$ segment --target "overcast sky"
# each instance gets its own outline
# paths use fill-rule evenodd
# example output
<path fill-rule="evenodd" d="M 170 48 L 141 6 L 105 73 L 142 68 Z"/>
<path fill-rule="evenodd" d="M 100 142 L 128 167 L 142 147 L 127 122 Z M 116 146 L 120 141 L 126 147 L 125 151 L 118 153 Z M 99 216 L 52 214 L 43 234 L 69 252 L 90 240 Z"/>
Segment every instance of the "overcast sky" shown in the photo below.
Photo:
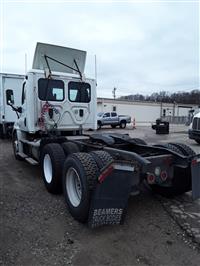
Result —
<path fill-rule="evenodd" d="M 112 97 L 112 88 L 117 87 L 116 96 L 140 93 L 149 94 L 155 91 L 165 90 L 172 92 L 179 90 L 188 91 L 199 88 L 199 7 L 197 2 L 161 3 L 147 3 L 148 1 L 141 3 L 83 3 L 77 2 L 65 3 L 57 1 L 53 3 L 46 2 L 40 3 L 24 3 L 4 1 L 1 5 L 1 72 L 17 73 L 24 74 L 24 56 L 26 52 L 28 57 L 28 68 L 32 67 L 32 60 L 36 42 L 44 42 L 86 50 L 87 54 L 86 75 L 94 78 L 94 54 L 97 58 L 98 82 L 98 96 L 107 97 Z"/>

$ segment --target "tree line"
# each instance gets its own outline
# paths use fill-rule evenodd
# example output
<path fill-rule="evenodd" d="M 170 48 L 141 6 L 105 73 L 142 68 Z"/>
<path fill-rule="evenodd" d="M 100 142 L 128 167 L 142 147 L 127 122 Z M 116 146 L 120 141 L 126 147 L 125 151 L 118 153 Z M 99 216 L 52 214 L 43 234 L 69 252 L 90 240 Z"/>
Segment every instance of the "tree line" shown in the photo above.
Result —
<path fill-rule="evenodd" d="M 124 96 L 119 97 L 118 99 L 120 100 L 139 101 L 146 101 L 157 102 L 174 103 L 193 104 L 200 105 L 200 90 L 193 90 L 190 92 L 182 92 L 170 93 L 166 91 L 160 91 L 159 93 L 155 93 L 155 92 L 150 95 L 135 94 Z"/>

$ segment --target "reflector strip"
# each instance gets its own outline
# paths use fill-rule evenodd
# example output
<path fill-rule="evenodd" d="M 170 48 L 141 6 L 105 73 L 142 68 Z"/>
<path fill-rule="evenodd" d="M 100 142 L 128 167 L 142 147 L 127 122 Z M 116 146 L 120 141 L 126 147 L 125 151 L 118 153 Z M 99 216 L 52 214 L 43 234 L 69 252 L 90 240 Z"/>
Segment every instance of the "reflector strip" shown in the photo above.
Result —
<path fill-rule="evenodd" d="M 129 171 L 133 172 L 134 171 L 134 167 L 129 165 L 121 164 L 113 164 L 114 169 L 118 170 Z"/>
<path fill-rule="evenodd" d="M 111 174 L 114 169 L 113 165 L 110 165 L 109 167 L 102 172 L 98 179 L 98 180 L 101 184 L 109 174 Z"/>
<path fill-rule="evenodd" d="M 200 158 L 192 160 L 192 165 L 195 165 L 200 162 Z"/>

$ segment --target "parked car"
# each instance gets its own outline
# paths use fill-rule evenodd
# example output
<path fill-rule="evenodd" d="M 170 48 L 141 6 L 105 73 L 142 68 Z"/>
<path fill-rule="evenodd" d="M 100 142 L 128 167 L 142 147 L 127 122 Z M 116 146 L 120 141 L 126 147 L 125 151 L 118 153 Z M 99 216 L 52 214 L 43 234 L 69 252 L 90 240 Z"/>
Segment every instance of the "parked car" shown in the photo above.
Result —
<path fill-rule="evenodd" d="M 116 126 L 120 126 L 120 128 L 126 128 L 126 124 L 129 123 L 131 123 L 131 117 L 129 116 L 123 115 L 119 115 L 115 112 L 99 112 L 97 116 L 97 127 L 99 130 L 102 126 L 107 125 L 111 125 L 112 128 L 115 128 Z"/>

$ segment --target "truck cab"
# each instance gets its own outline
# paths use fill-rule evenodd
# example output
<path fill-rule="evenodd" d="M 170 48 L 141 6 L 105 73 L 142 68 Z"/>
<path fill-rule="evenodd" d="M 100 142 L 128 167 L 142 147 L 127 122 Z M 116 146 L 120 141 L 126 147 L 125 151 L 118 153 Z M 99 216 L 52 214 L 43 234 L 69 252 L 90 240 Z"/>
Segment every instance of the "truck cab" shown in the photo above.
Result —
<path fill-rule="evenodd" d="M 95 105 L 96 94 L 95 81 L 91 79 L 86 79 L 83 83 L 77 75 L 62 74 L 57 72 L 52 72 L 50 79 L 45 77 L 43 71 L 33 69 L 27 73 L 27 76 L 22 89 L 22 111 L 19 118 L 15 124 L 15 128 L 19 128 L 22 130 L 33 134 L 40 131 L 44 131 L 52 129 L 64 133 L 66 131 L 76 131 L 90 128 L 95 129 L 96 124 L 95 115 L 96 110 Z"/>
<path fill-rule="evenodd" d="M 38 43 L 37 45 L 33 62 L 33 69 L 28 72 L 22 88 L 22 92 L 21 113 L 19 118 L 15 124 L 15 128 L 27 133 L 34 134 L 39 132 L 44 133 L 48 131 L 56 131 L 63 135 L 73 132 L 81 131 L 84 129 L 96 129 L 96 83 L 94 79 L 89 79 L 81 76 L 84 70 L 86 52 L 68 48 L 45 44 Z M 76 73 L 73 69 L 76 69 L 73 62 L 76 62 L 78 69 Z M 63 62 L 67 62 L 69 66 L 64 68 Z M 43 56 L 47 56 L 49 61 Z"/>
<path fill-rule="evenodd" d="M 189 133 L 189 137 L 190 139 L 194 139 L 199 145 L 200 143 L 200 112 L 199 112 L 195 114 L 192 120 L 192 123 L 190 125 L 188 133 Z"/>

